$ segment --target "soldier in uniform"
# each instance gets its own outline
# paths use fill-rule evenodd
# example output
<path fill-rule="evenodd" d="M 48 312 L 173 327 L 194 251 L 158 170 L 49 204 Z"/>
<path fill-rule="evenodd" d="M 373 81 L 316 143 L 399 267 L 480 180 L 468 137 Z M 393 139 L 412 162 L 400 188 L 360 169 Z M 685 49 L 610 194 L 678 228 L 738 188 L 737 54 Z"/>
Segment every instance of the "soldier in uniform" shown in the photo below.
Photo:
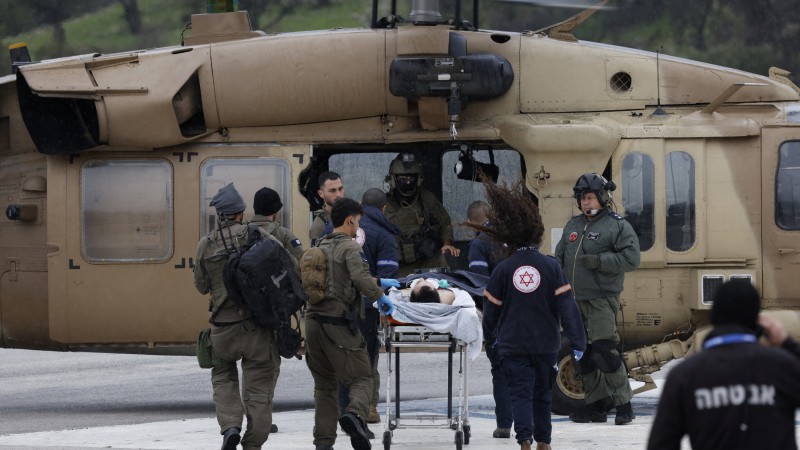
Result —
<path fill-rule="evenodd" d="M 298 262 L 301 258 L 303 251 L 302 243 L 291 231 L 275 220 L 278 213 L 282 209 L 283 205 L 279 195 L 274 189 L 264 187 L 255 193 L 253 205 L 255 215 L 249 223 L 260 227 L 268 233 L 275 237 L 289 252 Z"/>
<path fill-rule="evenodd" d="M 310 240 L 312 247 L 316 242 L 324 233 L 327 224 L 330 220 L 331 207 L 336 199 L 344 197 L 345 193 L 343 183 L 339 174 L 335 172 L 329 171 L 319 175 L 318 180 L 318 194 L 324 203 L 322 208 L 313 212 L 313 220 L 309 232 Z"/>
<path fill-rule="evenodd" d="M 573 189 L 577 204 L 582 213 L 572 218 L 566 225 L 554 254 L 561 264 L 572 286 L 585 323 L 589 345 L 586 356 L 579 366 L 585 397 L 585 407 L 570 415 L 571 421 L 581 423 L 607 421 L 607 411 L 616 407 L 615 424 L 620 425 L 629 423 L 635 418 L 631 406 L 632 391 L 629 384 L 626 369 L 618 349 L 619 341 L 616 324 L 616 316 L 621 307 L 619 296 L 623 289 L 624 273 L 636 269 L 640 261 L 640 250 L 637 236 L 629 223 L 610 209 L 611 201 L 610 192 L 617 187 L 600 175 L 588 172 L 580 177 Z"/>
<path fill-rule="evenodd" d="M 303 252 L 302 243 L 291 231 L 276 221 L 277 215 L 283 207 L 279 194 L 274 190 L 268 187 L 263 187 L 255 193 L 253 202 L 254 216 L 249 223 L 251 225 L 256 225 L 277 239 L 289 253 L 292 257 L 295 264 L 295 269 L 299 269 L 297 263 L 299 262 Z M 273 383 L 273 392 L 279 376 L 281 359 L 277 358 L 276 365 L 275 375 Z M 277 425 L 273 424 L 270 431 L 274 433 L 278 431 Z"/>
<path fill-rule="evenodd" d="M 493 348 L 499 356 L 499 362 L 508 384 L 513 412 L 513 423 L 520 450 L 531 450 L 535 440 L 537 450 L 550 450 L 552 428 L 551 419 L 551 393 L 558 353 L 561 343 L 561 328 L 570 341 L 576 358 L 581 359 L 586 343 L 582 320 L 570 287 L 557 261 L 539 252 L 544 229 L 538 210 L 528 195 L 524 182 L 520 180 L 511 188 L 502 187 L 485 181 L 487 197 L 492 206 L 490 217 L 492 226 L 468 225 L 491 237 L 494 241 L 506 243 L 508 256 L 494 270 L 484 291 L 483 320 L 484 338 L 487 350 Z"/>
<path fill-rule="evenodd" d="M 385 213 L 387 219 L 399 227 L 402 233 L 398 241 L 398 252 L 400 259 L 400 276 L 406 276 L 418 268 L 446 267 L 444 255 L 447 251 L 456 258 L 461 252 L 453 245 L 453 234 L 450 217 L 439 200 L 429 191 L 423 188 L 420 165 L 412 153 L 401 153 L 391 162 L 389 172 L 386 179 L 391 188 Z"/>
<path fill-rule="evenodd" d="M 377 302 L 383 313 L 391 314 L 393 307 L 391 300 L 383 293 L 382 284 L 397 285 L 397 280 L 376 279 L 370 276 L 368 265 L 362 254 L 360 245 L 354 240 L 363 211 L 362 206 L 348 197 L 335 201 L 331 210 L 331 218 L 334 228 L 333 232 L 320 240 L 318 247 L 328 248 L 328 257 L 333 258 L 332 271 L 328 273 L 326 292 L 331 291 L 332 295 L 315 304 L 309 304 L 306 314 L 306 361 L 314 380 L 315 417 L 314 442 L 317 450 L 332 450 L 336 437 L 336 421 L 350 437 L 354 450 L 370 450 L 371 446 L 366 430 L 366 422 L 372 397 L 371 368 L 365 342 L 357 326 L 356 317 L 363 317 L 363 295 Z M 348 403 L 345 414 L 340 417 L 337 406 L 337 382 L 342 384 L 349 390 Z"/>
<path fill-rule="evenodd" d="M 385 193 L 378 188 L 371 188 L 363 193 L 361 204 L 364 211 L 360 221 L 360 227 L 363 232 L 362 249 L 368 264 L 371 276 L 387 279 L 396 279 L 398 275 L 399 264 L 397 255 L 396 238 L 400 233 L 399 229 L 385 218 L 384 212 L 387 202 Z M 380 423 L 381 419 L 376 408 L 379 400 L 380 376 L 378 365 L 380 345 L 378 337 L 378 329 L 380 325 L 379 311 L 372 306 L 372 301 L 365 297 L 365 319 L 358 321 L 359 328 L 366 341 L 372 369 L 372 400 L 367 421 L 369 423 Z M 341 388 L 339 398 L 341 411 L 347 404 L 347 389 Z M 358 235 L 355 240 L 360 241 Z"/>
<path fill-rule="evenodd" d="M 247 416 L 247 428 L 241 440 L 242 447 L 246 450 L 260 449 L 268 437 L 272 426 L 272 402 L 279 361 L 279 357 L 273 331 L 256 325 L 245 311 L 240 311 L 228 298 L 222 275 L 228 253 L 233 250 L 233 246 L 240 247 L 246 242 L 246 225 L 241 222 L 246 205 L 232 183 L 220 189 L 209 204 L 215 208 L 218 215 L 218 228 L 199 240 L 193 273 L 195 286 L 201 294 L 211 294 L 210 305 L 212 329 L 210 335 L 215 363 L 211 370 L 213 394 L 217 418 L 223 438 L 222 450 L 234 450 L 239 442 L 243 418 Z M 242 367 L 242 391 L 241 396 L 237 364 L 240 359 Z"/>

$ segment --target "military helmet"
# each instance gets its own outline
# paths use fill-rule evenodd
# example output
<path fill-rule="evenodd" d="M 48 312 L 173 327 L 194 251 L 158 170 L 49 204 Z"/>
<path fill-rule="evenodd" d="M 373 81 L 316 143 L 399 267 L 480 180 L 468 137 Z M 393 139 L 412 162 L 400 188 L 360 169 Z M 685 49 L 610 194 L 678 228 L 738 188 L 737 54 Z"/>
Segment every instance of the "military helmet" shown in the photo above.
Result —
<path fill-rule="evenodd" d="M 594 193 L 597 197 L 602 207 L 605 208 L 609 206 L 611 202 L 611 196 L 610 192 L 616 189 L 615 183 L 609 181 L 602 176 L 595 173 L 586 173 L 579 178 L 573 188 L 574 195 L 579 209 L 581 205 L 581 200 L 586 193 Z"/>
<path fill-rule="evenodd" d="M 411 196 L 415 194 L 418 187 L 422 185 L 422 180 L 420 163 L 415 159 L 414 154 L 405 152 L 397 155 L 390 164 L 389 173 L 386 177 L 390 189 L 397 189 L 403 196 Z M 398 181 L 398 177 L 411 177 L 406 183 L 402 180 Z"/>

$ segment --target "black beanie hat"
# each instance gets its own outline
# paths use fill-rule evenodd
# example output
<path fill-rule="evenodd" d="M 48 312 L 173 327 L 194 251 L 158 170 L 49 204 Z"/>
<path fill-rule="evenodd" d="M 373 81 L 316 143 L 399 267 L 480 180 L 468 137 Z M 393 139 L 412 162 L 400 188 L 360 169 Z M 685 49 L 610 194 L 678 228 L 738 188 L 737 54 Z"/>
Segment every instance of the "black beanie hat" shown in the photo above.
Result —
<path fill-rule="evenodd" d="M 268 187 L 264 187 L 255 193 L 253 205 L 255 214 L 266 216 L 272 215 L 278 212 L 283 206 L 278 193 L 274 190 Z"/>
<path fill-rule="evenodd" d="M 761 306 L 759 293 L 749 280 L 733 280 L 725 283 L 718 288 L 714 296 L 713 304 L 710 315 L 710 320 L 713 325 L 735 324 L 754 330 L 757 328 L 757 321 Z"/>

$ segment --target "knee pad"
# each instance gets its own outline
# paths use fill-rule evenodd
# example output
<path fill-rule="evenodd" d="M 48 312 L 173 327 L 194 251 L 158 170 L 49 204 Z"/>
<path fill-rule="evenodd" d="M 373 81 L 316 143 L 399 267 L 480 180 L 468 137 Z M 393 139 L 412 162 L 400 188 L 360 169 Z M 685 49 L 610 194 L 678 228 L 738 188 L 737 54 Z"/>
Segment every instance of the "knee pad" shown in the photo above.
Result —
<path fill-rule="evenodd" d="M 592 351 L 590 356 L 591 362 L 599 371 L 606 373 L 613 373 L 618 370 L 622 363 L 622 359 L 618 351 L 614 342 L 610 340 L 597 340 L 592 343 Z"/>

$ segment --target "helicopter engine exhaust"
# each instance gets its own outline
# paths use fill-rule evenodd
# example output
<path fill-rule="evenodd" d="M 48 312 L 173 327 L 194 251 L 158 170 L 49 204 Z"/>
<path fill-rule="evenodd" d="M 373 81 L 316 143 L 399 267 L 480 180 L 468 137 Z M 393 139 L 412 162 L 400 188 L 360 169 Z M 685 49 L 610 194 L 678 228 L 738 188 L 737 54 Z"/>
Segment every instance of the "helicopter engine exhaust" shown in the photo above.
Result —
<path fill-rule="evenodd" d="M 412 0 L 412 10 L 409 16 L 409 21 L 416 25 L 433 25 L 443 23 L 445 22 L 439 10 L 439 0 Z"/>

